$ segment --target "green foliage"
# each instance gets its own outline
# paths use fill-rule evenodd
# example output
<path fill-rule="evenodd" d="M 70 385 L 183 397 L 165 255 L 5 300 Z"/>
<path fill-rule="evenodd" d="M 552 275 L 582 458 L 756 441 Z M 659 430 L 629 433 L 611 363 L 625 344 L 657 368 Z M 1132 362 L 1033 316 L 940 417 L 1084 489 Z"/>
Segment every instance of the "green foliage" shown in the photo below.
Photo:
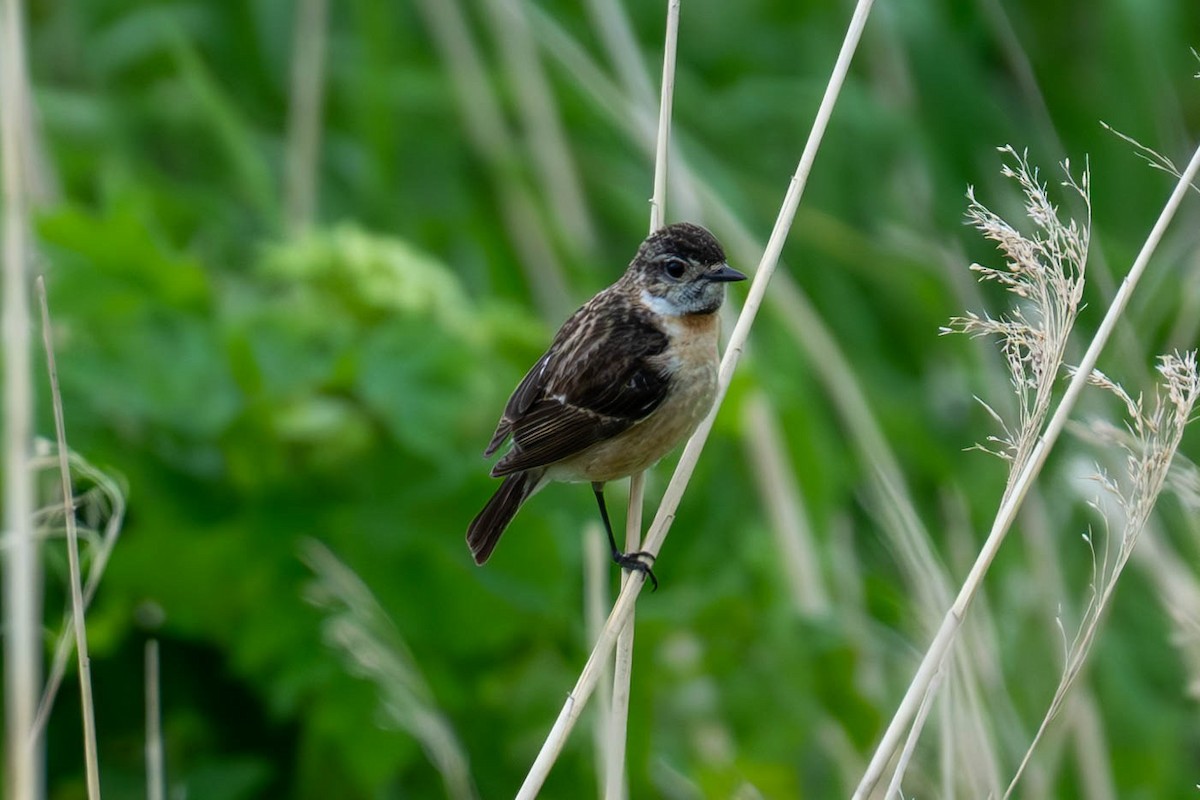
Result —
<path fill-rule="evenodd" d="M 490 69 L 513 153 L 500 170 L 467 131 L 446 60 L 416 3 L 331 2 L 315 225 L 306 233 L 284 234 L 283 191 L 294 2 L 32 3 L 28 47 L 44 148 L 60 191 L 38 214 L 39 268 L 47 273 L 70 444 L 128 486 L 129 519 L 90 615 L 105 796 L 141 796 L 141 642 L 154 634 L 162 643 L 168 782 L 192 799 L 440 797 L 445 787 L 421 744 L 382 714 L 387 698 L 322 635 L 331 618 L 305 601 L 313 575 L 299 557 L 304 540 L 321 541 L 378 601 L 368 616 L 425 678 L 422 696 L 459 736 L 482 797 L 513 794 L 584 660 L 579 529 L 596 514 L 585 487 L 551 486 L 527 506 L 486 568 L 471 565 L 462 534 L 495 485 L 480 454 L 510 389 L 539 354 L 561 317 L 538 319 L 528 244 L 504 188 L 521 187 L 554 269 L 578 301 L 615 279 L 644 233 L 652 162 L 624 128 L 632 118 L 535 33 L 597 238 L 570 240 L 528 144 L 511 74 Z M 1200 35 L 1200 7 L 1192 2 L 963 3 L 916 0 L 878 4 L 810 183 L 781 271 L 806 293 L 851 366 L 949 572 L 959 576 L 1003 490 L 1004 471 L 966 448 L 994 431 L 970 395 L 1003 405 L 1006 388 L 987 345 L 936 337 L 947 319 L 1001 298 L 972 284 L 965 264 L 996 258 L 962 223 L 967 185 L 1005 208 L 995 145 L 1028 146 L 1035 162 L 1091 156 L 1098 247 L 1109 266 L 1093 262 L 1087 301 L 1098 309 L 1136 251 L 1169 189 L 1096 122 L 1101 119 L 1174 156 L 1200 132 L 1200 97 L 1188 48 Z M 863 454 L 816 357 L 801 348 L 787 306 L 768 304 L 656 571 L 664 588 L 639 604 L 630 754 L 631 797 L 725 797 L 749 783 L 766 797 L 845 797 L 931 634 L 881 521 L 889 511 L 870 487 L 878 466 Z M 676 109 L 678 151 L 750 231 L 765 241 L 845 28 L 845 4 L 684 2 Z M 1195 780 L 1196 715 L 1154 586 L 1124 586 L 1097 648 L 1094 691 L 1112 746 L 1107 762 L 1120 796 L 1186 797 Z M 1090 563 L 1078 537 L 1089 518 L 1064 499 L 1075 473 L 1062 457 L 1043 480 L 1068 594 L 1049 596 L 1030 576 L 1038 551 L 1014 540 L 988 588 L 998 627 L 994 697 L 1011 698 L 1023 726 L 996 735 L 1027 742 L 1058 678 L 1053 609 L 1079 607 Z M 745 450 L 747 395 L 761 390 L 772 400 L 813 529 L 832 607 L 821 619 L 796 613 Z M 1195 268 L 1178 255 L 1195 243 L 1183 236 L 1162 260 L 1129 329 L 1154 334 L 1102 367 L 1137 383 L 1152 351 L 1194 346 Z M 65 693 L 49 726 L 51 797 L 80 797 L 78 723 Z M 589 796 L 597 770 L 582 726 L 547 784 L 546 797 Z M 597 29 L 579 4 L 541 4 L 607 75 L 616 73 Z M 662 7 L 626 2 L 652 83 L 657 83 Z M 465 9 L 481 57 L 494 67 L 503 32 L 477 4 Z M 1084 796 L 1073 761 L 1049 775 L 1052 796 Z M 1010 50 L 1002 24 L 979 9 L 1002 5 L 1024 50 Z M 650 476 L 649 498 L 659 497 L 674 457 Z M 1046 106 L 1023 81 L 1025 55 Z"/>

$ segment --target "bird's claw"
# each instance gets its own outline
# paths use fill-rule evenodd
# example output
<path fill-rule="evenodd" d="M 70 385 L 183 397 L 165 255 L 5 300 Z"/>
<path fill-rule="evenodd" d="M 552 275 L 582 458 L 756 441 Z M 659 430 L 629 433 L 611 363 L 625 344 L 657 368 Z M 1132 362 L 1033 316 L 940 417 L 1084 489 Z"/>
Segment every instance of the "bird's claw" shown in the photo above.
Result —
<path fill-rule="evenodd" d="M 654 555 L 646 551 L 637 551 L 629 553 L 623 553 L 617 552 L 613 554 L 613 560 L 624 570 L 642 573 L 651 584 L 653 592 L 658 589 L 658 581 L 652 570 L 650 565 L 655 559 Z"/>

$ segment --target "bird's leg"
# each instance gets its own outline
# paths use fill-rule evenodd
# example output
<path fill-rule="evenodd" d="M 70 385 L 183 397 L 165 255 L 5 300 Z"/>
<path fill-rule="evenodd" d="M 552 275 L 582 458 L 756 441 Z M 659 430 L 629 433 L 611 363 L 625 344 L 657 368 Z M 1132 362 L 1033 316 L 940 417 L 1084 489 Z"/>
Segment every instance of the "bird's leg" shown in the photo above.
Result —
<path fill-rule="evenodd" d="M 646 559 L 652 562 L 655 557 L 647 551 L 624 553 L 617 546 L 604 499 L 602 482 L 593 482 L 592 486 L 609 541 L 612 555 L 612 560 L 624 569 L 643 573 L 651 583 L 653 592 L 657 590 L 658 582 Z"/>

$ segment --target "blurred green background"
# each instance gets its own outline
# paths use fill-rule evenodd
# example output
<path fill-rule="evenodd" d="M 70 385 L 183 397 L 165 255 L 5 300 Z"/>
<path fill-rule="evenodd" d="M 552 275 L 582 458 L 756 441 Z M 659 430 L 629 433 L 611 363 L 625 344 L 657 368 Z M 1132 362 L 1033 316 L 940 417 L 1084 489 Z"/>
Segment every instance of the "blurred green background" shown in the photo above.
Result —
<path fill-rule="evenodd" d="M 665 3 L 346 0 L 302 27 L 299 2 L 36 2 L 27 4 L 28 52 L 36 112 L 38 270 L 47 274 L 70 446 L 125 487 L 129 511 L 88 620 L 105 797 L 143 797 L 143 645 L 159 640 L 168 796 L 187 799 L 436 797 L 446 792 L 405 704 L 438 709 L 458 737 L 481 797 L 514 794 L 590 649 L 583 619 L 584 527 L 597 516 L 586 487 L 551 486 L 524 508 L 486 568 L 473 566 L 462 535 L 495 485 L 480 455 L 509 392 L 572 308 L 617 277 L 646 232 Z M 632 797 L 841 797 L 850 793 L 946 606 L 938 593 L 958 586 L 992 518 L 1007 476 L 1001 461 L 966 449 L 997 431 L 973 394 L 1004 412 L 1012 401 L 993 345 L 937 333 L 951 316 L 1008 306 L 995 286 L 977 287 L 967 264 L 1001 260 L 963 221 L 966 187 L 1014 221 L 1021 208 L 996 146 L 1024 147 L 1055 188 L 1060 160 L 1092 167 L 1095 240 L 1080 334 L 1090 334 L 1174 184 L 1099 123 L 1103 121 L 1183 164 L 1200 136 L 1200 5 L 1191 0 L 879 0 L 820 153 L 769 299 L 656 569 L 663 588 L 639 602 L 628 769 Z M 747 272 L 761 254 L 840 45 L 852 3 L 686 0 L 682 9 L 669 218 L 705 221 Z M 1083 478 L 1104 455 L 1069 432 L 998 562 L 967 628 L 975 665 L 947 682 L 905 786 L 908 796 L 981 796 L 1010 777 L 1057 684 L 1064 648 L 1087 598 L 1092 559 L 1080 535 L 1104 525 L 1082 502 L 1098 491 Z M 1161 563 L 1134 559 L 1068 713 L 1056 722 L 1019 797 L 1193 797 L 1200 770 L 1198 611 L 1165 590 Z M 1195 346 L 1200 302 L 1200 197 L 1190 196 L 1100 367 L 1134 391 L 1150 391 L 1154 353 Z M 428 690 L 398 685 L 348 637 L 329 570 L 314 588 L 312 539 L 325 544 L 378 598 L 378 609 L 348 615 L 404 674 L 415 663 Z M 48 727 L 49 796 L 84 797 L 77 689 L 71 669 Z M 1187 586 L 1197 585 L 1196 513 L 1168 495 L 1153 540 Z M 593 797 L 597 779 L 589 711 L 550 777 L 545 797 Z M 57 537 L 45 548 L 48 644 L 62 627 L 66 561 Z M 807 575 L 779 545 L 789 508 L 808 523 Z M 880 489 L 887 468 L 863 446 L 876 431 L 907 485 Z M 930 553 L 922 563 L 904 552 L 899 530 L 913 531 Z M 648 478 L 651 511 L 676 456 Z M 40 387 L 39 432 L 53 438 L 48 394 Z M 1096 395 L 1079 412 L 1116 418 L 1113 404 Z M 844 381 L 865 399 L 867 416 L 854 423 Z M 311 126 L 295 111 L 308 97 L 323 99 Z M 625 489 L 612 489 L 609 504 L 622 515 Z M 1059 192 L 1065 215 L 1082 209 Z"/>

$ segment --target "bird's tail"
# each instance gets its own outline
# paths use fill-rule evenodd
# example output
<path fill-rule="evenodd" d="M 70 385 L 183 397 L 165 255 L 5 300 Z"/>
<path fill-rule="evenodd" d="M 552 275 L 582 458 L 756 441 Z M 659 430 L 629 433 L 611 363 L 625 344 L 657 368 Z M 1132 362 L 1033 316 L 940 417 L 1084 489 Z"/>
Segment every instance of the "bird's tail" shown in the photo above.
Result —
<path fill-rule="evenodd" d="M 545 469 L 533 469 L 509 474 L 496 492 L 468 527 L 466 540 L 476 563 L 480 565 L 487 561 L 502 534 L 525 500 L 539 488 Z"/>

